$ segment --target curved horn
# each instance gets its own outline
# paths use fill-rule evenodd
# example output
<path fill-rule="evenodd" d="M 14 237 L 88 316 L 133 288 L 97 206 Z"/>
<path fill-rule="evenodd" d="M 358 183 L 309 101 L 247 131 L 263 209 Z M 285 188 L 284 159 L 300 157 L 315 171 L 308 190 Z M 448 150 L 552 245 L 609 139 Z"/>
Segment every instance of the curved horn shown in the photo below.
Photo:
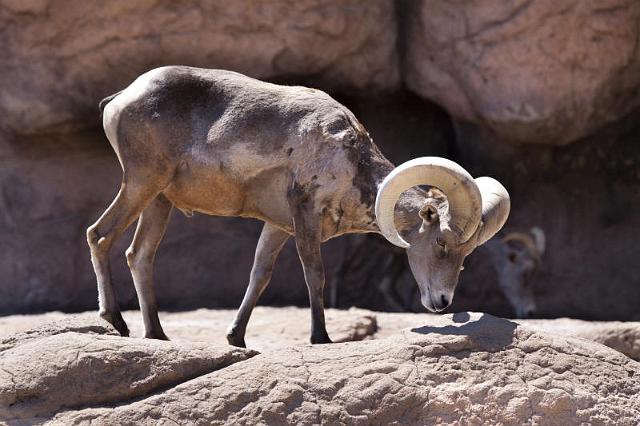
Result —
<path fill-rule="evenodd" d="M 508 193 L 504 186 L 494 179 L 489 177 L 479 177 L 475 181 L 481 193 L 482 199 L 482 223 L 477 245 L 481 245 L 492 237 L 502 228 L 508 217 L 510 210 L 510 198 Z"/>
<path fill-rule="evenodd" d="M 546 239 L 544 231 L 540 228 L 536 226 L 530 229 L 530 231 L 534 238 L 535 245 L 540 257 L 544 254 L 546 246 Z"/>
<path fill-rule="evenodd" d="M 450 218 L 449 226 L 456 232 L 462 242 L 466 242 L 476 230 L 480 222 L 482 201 L 479 189 L 470 174 L 455 162 L 439 157 L 421 157 L 406 162 L 394 169 L 381 183 L 378 190 L 375 207 L 376 220 L 383 236 L 392 243 L 400 247 L 406 248 L 410 246 L 399 234 L 395 226 L 394 218 L 395 206 L 401 194 L 409 188 L 420 185 L 430 185 L 439 189 L 448 197 Z"/>

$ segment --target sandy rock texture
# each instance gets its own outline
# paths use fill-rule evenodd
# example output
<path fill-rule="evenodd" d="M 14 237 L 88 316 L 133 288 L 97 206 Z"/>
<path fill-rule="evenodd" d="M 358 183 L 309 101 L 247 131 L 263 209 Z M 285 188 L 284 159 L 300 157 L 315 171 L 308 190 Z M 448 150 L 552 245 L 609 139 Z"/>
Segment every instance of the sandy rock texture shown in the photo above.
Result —
<path fill-rule="evenodd" d="M 14 420 L 44 416 L 62 409 L 123 401 L 187 380 L 246 359 L 257 354 L 255 351 L 229 347 L 217 347 L 201 344 L 152 341 L 145 339 L 125 339 L 112 335 L 68 331 L 51 335 L 43 332 L 24 340 L 13 341 L 13 347 L 0 352 L 0 419 Z"/>
<path fill-rule="evenodd" d="M 523 319 L 511 320 L 522 326 L 540 332 L 567 337 L 574 337 L 592 341 L 609 347 L 635 360 L 640 362 L 640 322 L 600 321 L 588 321 L 566 318 L 556 319 Z M 426 318 L 438 315 L 427 314 L 399 313 L 375 312 L 377 328 L 374 338 L 385 338 L 393 335 L 404 329 L 414 327 Z"/>
<path fill-rule="evenodd" d="M 407 35 L 406 82 L 410 88 L 442 105 L 457 119 L 475 122 L 492 131 L 492 137 L 511 142 L 546 144 L 566 144 L 590 133 L 595 129 L 625 114 L 640 103 L 640 43 L 640 3 L 633 0 L 606 0 L 597 2 L 544 0 L 540 1 L 478 0 L 468 1 L 423 0 L 407 3 L 406 19 Z"/>
<path fill-rule="evenodd" d="M 178 4 L 170 0 L 112 1 L 97 7 L 95 3 L 76 0 L 61 3 L 48 0 L 1 0 L 0 5 L 0 34 L 4 41 L 0 49 L 0 72 L 3 76 L 0 86 L 0 111 L 4 130 L 21 135 L 66 131 L 95 125 L 97 118 L 97 100 L 123 88 L 144 71 L 160 65 L 179 64 L 236 70 L 258 78 L 295 78 L 328 88 L 369 90 L 395 88 L 399 82 L 395 45 L 396 39 L 394 6 L 392 0 L 323 0 L 254 2 L 250 0 L 232 1 L 217 0 L 208 2 L 189 1 Z"/>
<path fill-rule="evenodd" d="M 0 398 L 14 398 L 16 402 L 1 414 L 0 419 L 21 418 L 23 422 L 37 421 L 46 424 L 152 424 L 165 423 L 216 424 L 293 423 L 306 424 L 329 423 L 423 424 L 496 423 L 506 424 L 541 423 L 568 425 L 585 423 L 632 425 L 640 415 L 640 364 L 609 348 L 590 341 L 539 332 L 510 321 L 475 312 L 440 316 L 424 316 L 420 325 L 382 339 L 324 345 L 281 346 L 257 354 L 236 349 L 174 342 L 154 342 L 140 339 L 72 332 L 41 337 L 0 353 L 0 365 L 4 380 L 0 379 Z M 205 358 L 210 361 L 206 368 L 170 378 L 170 384 L 158 384 L 171 371 L 187 371 L 186 365 L 198 365 Z M 82 392 L 59 392 L 83 383 Z M 56 372 L 64 374 L 65 381 L 56 381 Z M 105 386 L 98 399 L 94 398 L 100 386 Z M 85 379 L 92 370 L 91 382 Z"/>
<path fill-rule="evenodd" d="M 255 308 L 250 321 L 245 339 L 248 347 L 262 351 L 289 345 L 303 345 L 308 343 L 310 330 L 310 312 L 308 308 L 285 307 L 281 308 L 259 306 Z M 87 312 L 71 315 L 57 312 L 38 315 L 20 315 L 0 317 L 0 351 L 7 347 L 12 346 L 14 341 L 24 341 L 45 334 L 49 335 L 72 332 L 107 334 L 118 335 L 108 323 L 97 320 L 97 312 Z M 235 316 L 236 310 L 218 310 L 200 309 L 195 311 L 179 312 L 161 312 L 160 317 L 165 332 L 172 341 L 181 342 L 207 343 L 217 345 L 227 345 L 226 331 Z M 334 342 L 356 341 L 369 338 L 377 332 L 376 312 L 357 309 L 341 310 L 327 309 L 325 315 L 328 332 Z M 142 337 L 144 332 L 140 311 L 126 311 L 123 316 L 129 327 L 132 337 Z"/>
<path fill-rule="evenodd" d="M 108 323 L 96 317 L 95 312 L 79 314 L 66 314 L 56 312 L 42 315 L 21 315 L 6 317 L 0 317 L 0 353 L 26 343 L 30 343 L 44 337 L 54 336 L 59 334 L 72 333 L 119 336 L 116 330 Z"/>
<path fill-rule="evenodd" d="M 354 308 L 347 310 L 325 309 L 328 333 L 334 342 L 356 341 L 391 337 L 403 331 L 437 319 L 440 315 L 424 313 L 400 313 L 378 312 Z M 36 339 L 43 335 L 55 335 L 65 333 L 100 334 L 118 335 L 107 322 L 97 320 L 97 312 L 91 311 L 78 314 L 68 314 L 53 312 L 37 315 L 19 315 L 0 317 L 0 352 L 13 347 L 18 342 L 22 343 Z M 522 326 L 541 332 L 590 340 L 609 347 L 635 360 L 640 362 L 640 322 L 600 321 L 585 321 L 567 318 L 553 319 L 536 319 L 512 320 Z M 310 312 L 308 308 L 288 307 L 271 307 L 257 306 L 253 314 L 245 337 L 249 348 L 264 351 L 290 346 L 307 345 L 309 338 Z M 216 345 L 227 345 L 225 333 L 237 310 L 218 309 L 200 309 L 193 311 L 160 313 L 163 328 L 173 342 L 206 343 Z M 127 311 L 122 314 L 129 327 L 132 337 L 142 337 L 144 333 L 140 311 Z"/>
<path fill-rule="evenodd" d="M 618 351 L 635 360 L 640 362 L 640 322 L 626 322 L 610 321 L 612 322 L 585 321 L 567 318 L 561 318 L 552 320 L 514 320 L 524 326 L 544 332 L 568 336 L 572 336 L 590 340 L 597 342 Z"/>

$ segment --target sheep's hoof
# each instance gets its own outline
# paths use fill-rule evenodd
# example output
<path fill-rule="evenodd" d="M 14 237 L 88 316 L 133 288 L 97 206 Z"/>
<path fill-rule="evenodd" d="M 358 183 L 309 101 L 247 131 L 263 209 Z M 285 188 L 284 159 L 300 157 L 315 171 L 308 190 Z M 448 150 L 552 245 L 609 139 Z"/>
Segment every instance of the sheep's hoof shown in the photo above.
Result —
<path fill-rule="evenodd" d="M 325 333 L 317 335 L 312 335 L 310 340 L 311 344 L 326 344 L 333 343 L 326 332 Z"/>
<path fill-rule="evenodd" d="M 100 317 L 110 323 L 122 337 L 129 337 L 129 330 L 120 312 L 108 312 L 100 313 Z"/>
<path fill-rule="evenodd" d="M 145 338 L 161 340 L 169 341 L 170 340 L 162 330 L 161 330 L 156 332 L 157 331 L 150 332 L 145 334 Z"/>
<path fill-rule="evenodd" d="M 229 344 L 230 345 L 242 348 L 246 348 L 246 344 L 244 340 L 244 336 L 242 336 L 232 331 L 229 331 L 226 336 L 227 340 Z"/>

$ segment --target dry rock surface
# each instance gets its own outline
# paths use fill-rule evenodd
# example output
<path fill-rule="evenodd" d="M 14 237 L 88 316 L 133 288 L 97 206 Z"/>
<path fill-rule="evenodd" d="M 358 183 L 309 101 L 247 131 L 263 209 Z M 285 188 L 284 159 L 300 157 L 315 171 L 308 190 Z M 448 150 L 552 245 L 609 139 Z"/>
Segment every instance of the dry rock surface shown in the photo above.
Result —
<path fill-rule="evenodd" d="M 586 321 L 567 318 L 557 319 L 524 319 L 512 320 L 523 326 L 541 332 L 568 337 L 575 337 L 593 341 L 614 349 L 635 360 L 640 362 L 640 322 L 602 321 Z M 382 338 L 392 336 L 402 330 L 416 326 L 427 317 L 431 317 L 431 314 L 396 313 L 389 313 L 375 312 L 376 321 L 378 328 L 374 338 Z"/>
<path fill-rule="evenodd" d="M 290 345 L 300 345 L 307 344 L 309 339 L 310 315 L 309 309 L 292 307 L 279 308 L 269 307 L 257 307 L 252 315 L 245 339 L 248 346 L 254 349 L 263 350 Z M 118 334 L 104 322 L 96 323 L 96 312 L 88 312 L 71 315 L 57 312 L 38 315 L 20 315 L 0 317 L 0 351 L 16 340 L 30 338 L 41 334 L 40 330 L 46 330 L 46 334 L 58 334 L 65 331 L 89 332 Z M 201 309 L 192 311 L 159 314 L 166 333 L 172 341 L 206 343 L 217 345 L 227 345 L 226 331 L 235 316 L 236 310 L 216 310 Z M 371 337 L 377 331 L 376 313 L 361 309 L 339 310 L 327 309 L 325 313 L 328 332 L 334 342 L 361 340 Z M 126 311 L 123 315 L 133 337 L 142 337 L 144 333 L 140 313 L 136 311 Z"/>
<path fill-rule="evenodd" d="M 212 328 L 224 335 L 217 323 L 230 319 L 231 311 L 164 314 L 167 331 L 172 331 L 176 341 L 166 342 L 115 336 L 111 328 L 93 318 L 95 313 L 77 315 L 49 314 L 28 320 L 24 317 L 6 317 L 0 323 L 0 419 L 9 423 L 82 424 L 154 424 L 166 422 L 185 424 L 301 423 L 451 424 L 468 423 L 635 424 L 640 416 L 640 364 L 616 351 L 592 341 L 543 332 L 515 322 L 477 313 L 460 313 L 451 315 L 381 314 L 355 310 L 340 313 L 329 311 L 329 334 L 359 339 L 368 334 L 378 338 L 327 345 L 308 345 L 289 337 L 308 327 L 308 318 L 302 318 L 303 309 L 258 309 L 250 328 L 261 329 L 263 339 L 276 340 L 265 345 L 255 333 L 252 340 L 266 349 L 257 351 L 191 341 L 187 330 L 193 330 L 192 340 L 208 339 L 214 336 L 199 333 L 200 328 Z M 375 323 L 377 317 L 381 334 L 358 331 L 369 317 Z M 130 312 L 125 317 L 133 324 Z M 37 327 L 35 321 L 47 322 Z"/>
<path fill-rule="evenodd" d="M 76 332 L 67 332 L 48 336 L 42 333 L 39 338 L 24 342 L 16 342 L 14 347 L 0 353 L 0 418 L 12 420 L 45 416 L 60 409 L 100 404 L 106 404 L 129 400 L 159 388 L 175 384 L 227 366 L 255 355 L 255 351 L 226 347 L 219 347 L 199 344 L 172 343 L 139 339 L 123 339 L 118 336 L 85 334 Z"/>
<path fill-rule="evenodd" d="M 492 137 L 511 142 L 548 144 L 566 144 L 586 135 L 604 124 L 622 116 L 640 103 L 640 54 L 639 35 L 640 3 L 634 0 L 608 0 L 589 2 L 579 0 L 557 1 L 550 0 L 515 2 L 507 0 L 453 2 L 445 0 L 422 0 L 408 3 L 411 7 L 407 14 L 407 63 L 406 79 L 408 86 L 423 96 L 434 100 L 459 119 L 478 123 L 494 132 Z"/>
<path fill-rule="evenodd" d="M 578 337 L 595 341 L 618 351 L 637 361 L 640 361 L 640 322 L 621 322 L 617 321 L 605 322 L 587 321 L 565 318 L 551 320 L 517 320 L 517 322 L 523 325 L 540 331 L 562 335 Z"/>

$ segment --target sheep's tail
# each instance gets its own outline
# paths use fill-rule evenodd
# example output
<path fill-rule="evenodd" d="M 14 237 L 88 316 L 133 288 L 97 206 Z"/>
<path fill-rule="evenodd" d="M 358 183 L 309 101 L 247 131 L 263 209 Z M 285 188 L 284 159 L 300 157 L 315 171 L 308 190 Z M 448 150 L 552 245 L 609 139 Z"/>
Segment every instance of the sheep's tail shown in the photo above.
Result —
<path fill-rule="evenodd" d="M 105 107 L 111 101 L 120 94 L 122 93 L 122 90 L 116 93 L 106 97 L 99 102 L 99 105 L 100 115 L 102 115 Z"/>

